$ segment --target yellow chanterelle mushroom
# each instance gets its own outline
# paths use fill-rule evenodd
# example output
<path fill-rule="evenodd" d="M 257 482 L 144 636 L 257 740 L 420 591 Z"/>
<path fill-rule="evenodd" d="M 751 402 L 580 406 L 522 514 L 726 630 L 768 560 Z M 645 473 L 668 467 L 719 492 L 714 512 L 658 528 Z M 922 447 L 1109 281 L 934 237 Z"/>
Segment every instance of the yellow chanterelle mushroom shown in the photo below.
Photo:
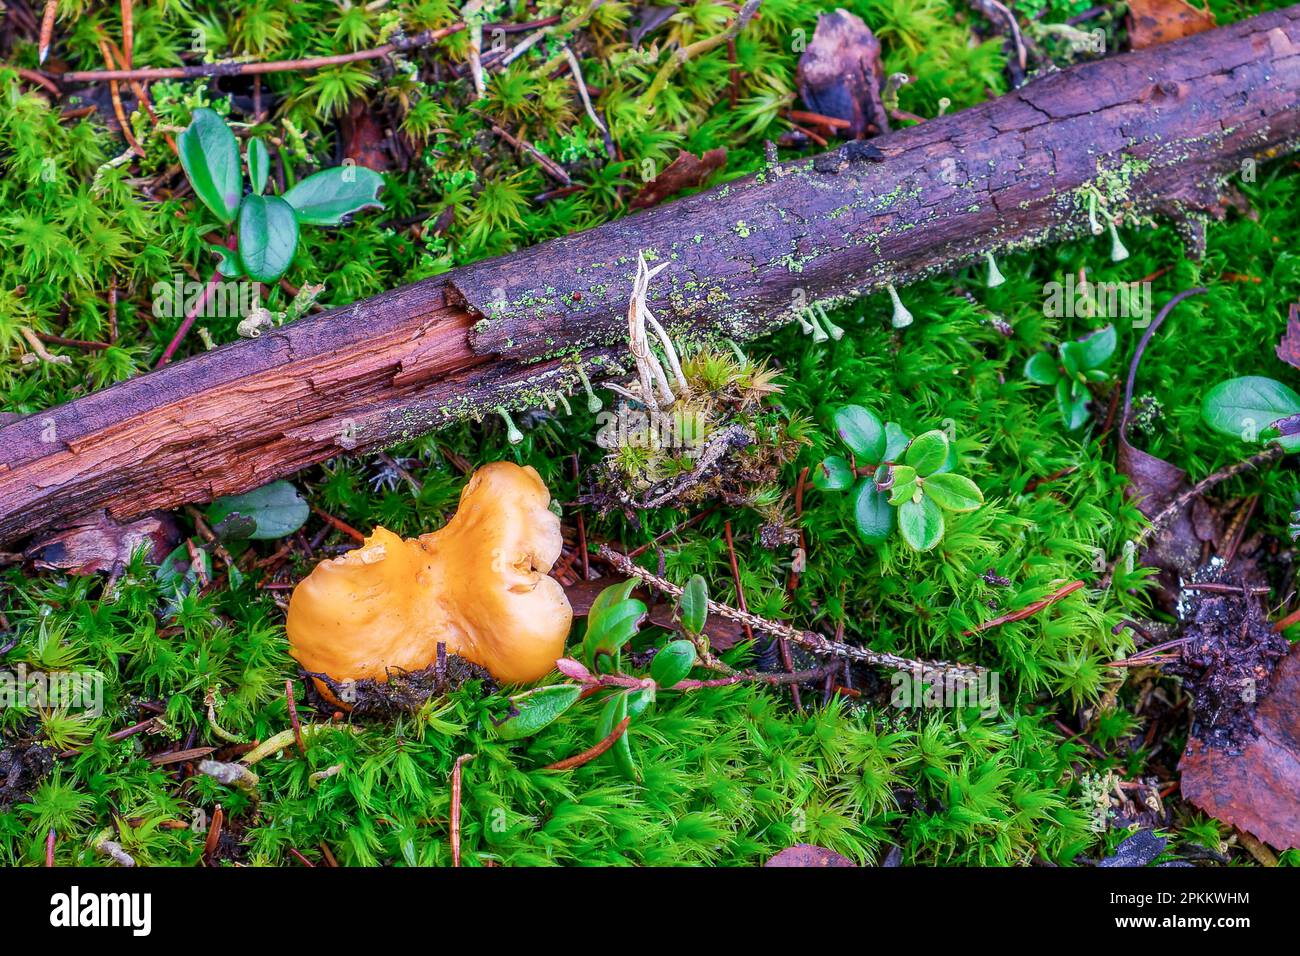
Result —
<path fill-rule="evenodd" d="M 498 461 L 475 471 L 463 490 L 457 512 L 443 529 L 408 541 L 378 526 L 361 547 L 322 563 L 294 589 L 286 623 L 291 652 L 306 671 L 325 674 L 335 680 L 385 679 L 388 669 L 422 670 L 435 662 L 440 641 L 448 652 L 483 666 L 502 682 L 527 682 L 544 676 L 562 655 L 573 612 L 561 585 L 547 574 L 562 551 L 559 519 L 548 507 L 551 495 L 534 468 Z"/>

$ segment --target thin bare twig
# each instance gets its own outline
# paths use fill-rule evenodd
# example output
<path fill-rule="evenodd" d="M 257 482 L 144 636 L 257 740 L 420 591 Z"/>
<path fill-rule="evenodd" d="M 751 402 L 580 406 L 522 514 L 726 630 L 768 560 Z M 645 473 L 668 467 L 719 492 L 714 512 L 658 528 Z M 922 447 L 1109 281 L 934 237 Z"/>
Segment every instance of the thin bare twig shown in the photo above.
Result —
<path fill-rule="evenodd" d="M 582 766 L 601 756 L 611 748 L 626 731 L 630 723 L 630 717 L 625 717 L 608 735 L 595 745 L 574 756 L 547 765 L 541 769 L 563 771 L 572 770 Z"/>
<path fill-rule="evenodd" d="M 151 81 L 165 79 L 189 79 L 218 76 L 255 75 L 293 71 L 311 71 L 337 65 L 383 58 L 391 54 L 425 46 L 465 29 L 465 23 L 457 23 L 440 29 L 427 31 L 370 49 L 341 54 L 272 62 L 250 62 L 228 61 L 176 67 L 73 71 L 56 75 L 57 79 L 70 83 L 129 80 Z"/>
<path fill-rule="evenodd" d="M 461 813 L 463 764 L 476 758 L 474 754 L 462 754 L 456 758 L 453 768 L 451 780 L 450 837 L 453 862 L 453 867 L 458 868 L 461 860 L 460 833 L 460 819 Z"/>
<path fill-rule="evenodd" d="M 1064 586 L 1048 596 L 1017 611 L 1005 614 L 963 631 L 963 636 L 970 636 L 1004 624 L 1025 619 L 1035 614 L 1085 586 L 1085 582 L 1081 580 L 1076 580 Z"/>
<path fill-rule="evenodd" d="M 38 43 L 38 64 L 43 65 L 48 57 L 51 47 L 58 0 L 47 0 L 41 22 Z"/>
<path fill-rule="evenodd" d="M 710 612 L 775 636 L 782 637 L 815 653 L 852 659 L 897 670 L 921 673 L 924 680 L 933 681 L 949 674 L 968 679 L 978 679 L 986 670 L 976 665 L 939 661 L 918 660 L 832 640 L 813 632 L 803 631 L 784 623 L 772 621 L 709 599 L 708 606 Z M 637 577 L 671 596 L 680 596 L 683 588 L 642 568 L 623 555 L 605 545 L 600 545 L 598 553 L 601 558 L 624 574 Z"/>

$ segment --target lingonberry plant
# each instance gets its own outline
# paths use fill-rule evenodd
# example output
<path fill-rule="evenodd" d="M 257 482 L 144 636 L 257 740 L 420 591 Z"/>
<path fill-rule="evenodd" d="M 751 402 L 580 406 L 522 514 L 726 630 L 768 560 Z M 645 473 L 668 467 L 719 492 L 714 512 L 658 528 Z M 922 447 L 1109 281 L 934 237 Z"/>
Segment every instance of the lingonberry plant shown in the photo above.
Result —
<path fill-rule="evenodd" d="M 251 191 L 244 194 L 237 140 L 227 124 L 211 108 L 194 109 L 191 123 L 177 141 L 183 169 L 196 195 L 223 223 L 236 229 L 231 243 L 210 246 L 218 258 L 217 273 L 228 278 L 243 276 L 266 283 L 278 280 L 290 266 L 299 243 L 299 225 L 338 226 L 349 215 L 367 207 L 383 208 L 377 197 L 384 184 L 381 175 L 365 167 L 350 165 L 325 169 L 303 179 L 280 196 L 264 194 L 269 176 L 270 162 L 267 147 L 260 138 L 249 139 L 245 158 Z"/>
<path fill-rule="evenodd" d="M 1080 339 L 1060 343 L 1055 357 L 1048 351 L 1038 352 L 1027 361 L 1024 371 L 1025 377 L 1034 384 L 1053 386 L 1057 404 L 1068 430 L 1072 431 L 1082 427 L 1091 417 L 1089 383 L 1104 382 L 1110 377 L 1104 369 L 1115 352 L 1117 341 L 1114 325 L 1108 325 Z"/>
<path fill-rule="evenodd" d="M 896 523 L 904 541 L 916 551 L 927 551 L 940 544 L 945 530 L 944 512 L 971 512 L 983 504 L 983 494 L 971 479 L 955 474 L 956 452 L 944 430 L 930 430 L 911 439 L 895 422 L 882 424 L 877 416 L 861 406 L 851 405 L 838 409 L 833 416 L 838 435 L 851 454 L 829 456 L 818 465 L 812 478 L 815 488 L 837 491 L 853 488 L 854 520 L 860 536 L 870 543 L 882 543 L 892 532 Z"/>
<path fill-rule="evenodd" d="M 709 684 L 687 681 L 702 652 L 708 660 L 707 639 L 704 632 L 708 611 L 708 588 L 703 576 L 694 575 L 683 589 L 677 604 L 677 625 L 685 636 L 652 648 L 647 677 L 625 673 L 624 654 L 633 638 L 639 634 L 649 612 L 644 602 L 630 594 L 639 582 L 634 578 L 602 590 L 588 611 L 586 632 L 578 651 L 581 660 L 566 658 L 557 661 L 557 669 L 576 682 L 545 685 L 510 697 L 504 717 L 487 717 L 501 739 L 514 740 L 536 734 L 586 697 L 595 696 L 603 703 L 595 724 L 595 746 L 588 753 L 593 758 L 608 752 L 618 772 L 628 779 L 639 783 L 643 777 L 632 750 L 626 725 L 653 705 L 658 692 L 699 690 Z"/>

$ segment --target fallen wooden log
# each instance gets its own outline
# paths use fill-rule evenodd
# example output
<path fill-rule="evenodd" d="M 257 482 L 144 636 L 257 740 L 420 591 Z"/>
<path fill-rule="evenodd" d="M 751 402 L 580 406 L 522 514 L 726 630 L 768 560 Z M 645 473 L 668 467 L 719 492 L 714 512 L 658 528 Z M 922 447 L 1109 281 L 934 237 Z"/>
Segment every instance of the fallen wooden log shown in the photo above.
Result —
<path fill-rule="evenodd" d="M 1160 47 L 1070 68 L 979 106 L 809 159 L 770 166 L 753 177 L 278 328 L 262 337 L 219 348 L 0 428 L 0 544 L 101 508 L 120 518 L 247 490 L 341 453 L 369 451 L 496 408 L 528 406 L 576 385 L 579 367 L 600 378 L 626 349 L 626 302 L 639 251 L 671 265 L 651 285 L 650 306 L 675 335 L 747 338 L 790 321 L 806 306 L 826 305 L 966 265 L 990 252 L 1088 234 L 1090 204 L 1103 216 L 1174 216 L 1194 245 L 1205 218 L 1222 214 L 1219 185 L 1245 163 L 1289 152 L 1300 142 L 1300 7 L 1291 7 Z"/>

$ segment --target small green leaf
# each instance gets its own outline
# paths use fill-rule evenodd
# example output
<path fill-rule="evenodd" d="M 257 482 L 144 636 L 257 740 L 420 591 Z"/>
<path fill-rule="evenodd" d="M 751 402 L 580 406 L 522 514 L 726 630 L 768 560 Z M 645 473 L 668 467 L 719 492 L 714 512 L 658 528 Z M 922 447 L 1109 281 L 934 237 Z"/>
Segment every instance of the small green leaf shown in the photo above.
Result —
<path fill-rule="evenodd" d="M 886 540 L 893 529 L 894 517 L 894 509 L 890 506 L 888 494 L 878 488 L 872 479 L 864 479 L 859 483 L 854 502 L 854 519 L 859 534 L 868 543 L 877 544 Z"/>
<path fill-rule="evenodd" d="M 977 485 L 969 478 L 949 473 L 932 475 L 924 481 L 924 494 L 945 510 L 959 512 L 973 511 L 983 503 L 983 495 Z"/>
<path fill-rule="evenodd" d="M 678 640 L 669 643 L 657 652 L 651 662 L 651 676 L 660 688 L 669 689 L 687 677 L 696 661 L 696 649 L 689 640 Z"/>
<path fill-rule="evenodd" d="M 646 605 L 638 599 L 628 598 L 603 608 L 595 617 L 589 612 L 587 629 L 583 644 L 584 663 L 599 673 L 608 673 L 613 658 L 638 631 L 641 623 L 647 613 Z"/>
<path fill-rule="evenodd" d="M 639 581 L 635 578 L 630 578 L 625 581 L 602 589 L 593 602 L 588 612 L 588 625 L 609 607 L 628 599 Z"/>
<path fill-rule="evenodd" d="M 892 468 L 893 483 L 889 490 L 889 502 L 894 506 L 912 498 L 916 490 L 917 474 L 915 469 L 906 465 L 897 465 Z"/>
<path fill-rule="evenodd" d="M 1088 407 L 1089 393 L 1080 383 L 1063 378 L 1057 383 L 1056 390 L 1057 403 L 1068 430 L 1073 431 L 1083 426 L 1091 416 Z"/>
<path fill-rule="evenodd" d="M 263 193 L 269 172 L 269 153 L 263 141 L 259 138 L 253 138 L 248 141 L 246 158 L 253 193 L 259 195 Z"/>
<path fill-rule="evenodd" d="M 915 469 L 918 475 L 926 477 L 942 467 L 948 457 L 949 443 L 946 433 L 941 430 L 931 430 L 915 437 L 908 448 L 904 459 L 907 465 Z"/>
<path fill-rule="evenodd" d="M 897 462 L 903 454 L 911 440 L 911 436 L 906 433 L 897 423 L 889 422 L 885 424 L 886 444 L 883 460 L 890 462 Z"/>
<path fill-rule="evenodd" d="M 1062 365 L 1066 373 L 1066 379 L 1075 380 L 1084 367 L 1083 362 L 1084 348 L 1081 343 L 1074 341 L 1069 341 L 1061 344 L 1059 351 Z"/>
<path fill-rule="evenodd" d="M 697 635 L 703 632 L 707 620 L 708 610 L 708 590 L 707 583 L 701 575 L 696 574 L 689 579 L 678 602 L 679 618 L 683 628 L 687 633 Z"/>
<path fill-rule="evenodd" d="M 307 177 L 285 193 L 283 198 L 294 208 L 299 222 L 315 225 L 338 225 L 345 216 L 367 207 L 384 208 L 377 198 L 384 185 L 383 177 L 378 173 L 363 166 L 349 165 L 324 170 Z"/>
<path fill-rule="evenodd" d="M 1034 354 L 1026 363 L 1024 370 L 1025 377 L 1031 382 L 1042 385 L 1050 385 L 1055 383 L 1061 375 L 1057 363 L 1050 353 L 1041 351 Z"/>
<path fill-rule="evenodd" d="M 627 694 L 628 700 L 628 716 L 634 718 L 641 716 L 656 700 L 656 687 L 647 687 L 639 690 L 631 691 Z"/>
<path fill-rule="evenodd" d="M 852 486 L 854 479 L 854 473 L 848 461 L 841 456 L 829 456 L 813 469 L 812 476 L 812 482 L 815 487 L 821 490 L 837 491 L 846 489 Z"/>
<path fill-rule="evenodd" d="M 200 108 L 193 111 L 190 125 L 178 138 L 178 153 L 183 169 L 197 197 L 224 223 L 232 223 L 240 206 L 242 186 L 238 145 L 234 135 L 224 121 L 212 109 Z"/>
<path fill-rule="evenodd" d="M 238 241 L 240 260 L 249 278 L 264 282 L 272 282 L 279 279 L 291 264 L 298 241 L 298 223 L 293 210 L 283 198 L 273 196 L 267 197 L 251 195 L 245 197 L 240 209 L 238 229 Z"/>
<path fill-rule="evenodd" d="M 1206 395 L 1202 404 L 1202 418 L 1216 431 L 1233 438 L 1249 442 L 1256 442 L 1270 425 L 1280 419 L 1300 413 L 1300 395 L 1287 386 L 1273 379 L 1259 376 L 1247 376 L 1227 380 L 1213 387 Z M 1278 443 L 1289 451 L 1300 448 L 1300 434 L 1277 438 Z"/>
<path fill-rule="evenodd" d="M 600 741 L 608 737 L 615 727 L 629 716 L 628 711 L 629 704 L 627 692 L 618 692 L 608 701 L 597 724 L 596 740 Z M 629 732 L 624 732 L 611 749 L 611 757 L 619 771 L 626 777 L 636 782 L 641 781 L 641 776 L 633 758 L 630 747 Z"/>
<path fill-rule="evenodd" d="M 1117 345 L 1117 334 L 1113 325 L 1109 325 L 1079 340 L 1078 358 L 1080 369 L 1097 369 L 1106 363 L 1114 353 Z"/>
<path fill-rule="evenodd" d="M 860 406 L 850 405 L 838 409 L 834 414 L 834 423 L 839 436 L 861 464 L 875 464 L 881 461 L 885 447 L 885 434 L 883 425 L 873 413 Z"/>
<path fill-rule="evenodd" d="M 938 506 L 928 497 L 923 496 L 920 502 L 907 501 L 898 508 L 899 527 L 903 538 L 916 551 L 927 551 L 935 547 L 941 540 L 944 532 L 944 521 L 942 513 Z"/>
<path fill-rule="evenodd" d="M 511 697 L 510 701 L 517 713 L 496 726 L 497 737 L 504 740 L 517 740 L 536 734 L 559 717 L 578 700 L 582 692 L 582 686 L 578 684 L 559 684 L 534 689 Z"/>
<path fill-rule="evenodd" d="M 223 245 L 210 243 L 207 248 L 219 259 L 215 270 L 227 278 L 237 278 L 243 274 L 236 253 Z"/>
<path fill-rule="evenodd" d="M 235 515 L 255 520 L 255 528 L 245 537 L 257 540 L 270 540 L 284 537 L 297 531 L 306 521 L 310 511 L 309 506 L 290 482 L 280 480 L 244 494 L 219 498 L 206 507 L 206 519 L 211 526 L 239 527 L 228 520 Z"/>

